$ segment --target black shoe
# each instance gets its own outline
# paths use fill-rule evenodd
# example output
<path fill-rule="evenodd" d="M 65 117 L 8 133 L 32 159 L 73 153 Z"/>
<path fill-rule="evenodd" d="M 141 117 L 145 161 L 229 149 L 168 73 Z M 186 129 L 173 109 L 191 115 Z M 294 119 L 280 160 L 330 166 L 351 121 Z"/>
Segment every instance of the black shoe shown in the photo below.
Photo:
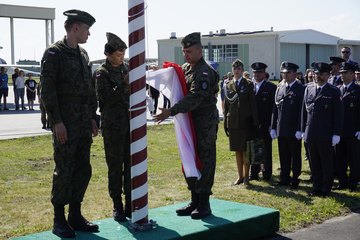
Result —
<path fill-rule="evenodd" d="M 42 129 L 46 129 L 46 126 L 44 125 L 43 124 Z"/>
<path fill-rule="evenodd" d="M 99 229 L 98 225 L 95 224 L 90 222 L 83 217 L 82 215 L 74 217 L 73 216 L 69 214 L 68 221 L 69 225 L 75 230 L 87 232 L 98 232 L 99 230 Z"/>
<path fill-rule="evenodd" d="M 239 178 L 235 181 L 234 181 L 233 185 L 241 185 L 239 184 L 244 183 L 244 178 L 239 179 L 241 178 Z"/>
<path fill-rule="evenodd" d="M 193 202 L 191 202 L 186 206 L 176 210 L 177 215 L 180 216 L 190 216 L 193 211 L 197 208 L 197 204 L 196 206 Z"/>
<path fill-rule="evenodd" d="M 63 219 L 58 217 L 55 217 L 54 219 L 54 223 L 52 231 L 52 233 L 56 235 L 61 238 L 74 238 L 75 236 L 75 231 L 71 228 L 67 222 L 66 221 L 64 216 Z"/>
<path fill-rule="evenodd" d="M 250 181 L 254 180 L 257 181 L 259 180 L 259 176 L 250 176 L 249 178 L 249 182 Z"/>
<path fill-rule="evenodd" d="M 194 210 L 191 214 L 191 218 L 194 219 L 201 219 L 206 217 L 210 215 L 211 215 L 212 211 L 211 210 L 210 205 L 206 206 L 200 206 Z"/>
<path fill-rule="evenodd" d="M 290 186 L 290 182 L 279 181 L 276 185 L 279 186 Z"/>
<path fill-rule="evenodd" d="M 114 209 L 113 212 L 113 216 L 114 220 L 118 222 L 122 222 L 126 221 L 126 216 L 123 210 L 124 209 Z"/>
<path fill-rule="evenodd" d="M 318 190 L 313 190 L 309 192 L 308 191 L 308 196 L 312 197 L 313 196 L 322 196 L 322 192 Z"/>
<path fill-rule="evenodd" d="M 340 185 L 336 187 L 331 188 L 334 190 L 342 190 L 347 189 L 347 186 L 345 185 Z"/>

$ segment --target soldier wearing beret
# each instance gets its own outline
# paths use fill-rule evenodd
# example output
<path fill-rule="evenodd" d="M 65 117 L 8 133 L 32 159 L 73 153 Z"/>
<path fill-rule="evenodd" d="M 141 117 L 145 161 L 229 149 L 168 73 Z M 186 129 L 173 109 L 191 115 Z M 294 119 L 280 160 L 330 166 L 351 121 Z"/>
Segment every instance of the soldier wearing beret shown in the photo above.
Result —
<path fill-rule="evenodd" d="M 75 237 L 75 230 L 91 232 L 98 232 L 98 226 L 86 220 L 81 213 L 81 203 L 91 177 L 90 152 L 92 137 L 97 135 L 98 129 L 95 121 L 97 105 L 96 96 L 88 54 L 79 44 L 85 44 L 90 34 L 89 29 L 96 21 L 89 13 L 78 10 L 70 10 L 63 13 L 68 18 L 65 22 L 66 36 L 50 46 L 45 51 L 41 63 L 41 97 L 47 112 L 52 128 L 55 166 L 53 178 L 51 201 L 54 207 L 54 218 L 53 233 L 62 238 Z M 68 221 L 64 215 L 64 207 L 69 203 L 69 210 Z"/>
<path fill-rule="evenodd" d="M 332 188 L 334 177 L 334 148 L 339 142 L 343 124 L 343 108 L 340 97 L 340 92 L 338 88 L 332 85 L 327 82 L 330 75 L 331 67 L 328 63 L 317 62 L 314 66 L 316 84 L 307 86 L 305 91 L 304 98 L 302 125 L 302 129 L 304 132 L 304 140 L 307 144 L 310 156 L 313 185 L 313 190 L 309 192 L 309 196 L 328 196 Z"/>
<path fill-rule="evenodd" d="M 355 191 L 357 187 L 357 183 L 360 179 L 360 149 L 360 86 L 355 83 L 355 76 L 356 66 L 346 62 L 342 62 L 340 69 L 340 73 L 343 80 L 343 84 L 339 88 L 342 95 L 342 99 L 344 110 L 343 130 L 341 135 L 341 139 L 338 145 L 336 145 L 336 171 L 339 184 L 335 189 L 339 190 L 349 188 L 350 191 Z M 350 170 L 349 177 L 347 174 L 348 165 Z"/>
<path fill-rule="evenodd" d="M 124 57 L 127 46 L 116 34 L 106 33 L 107 41 L 104 52 L 106 56 L 106 62 L 97 69 L 94 74 L 96 81 L 96 90 L 100 108 L 101 116 L 101 125 L 105 151 L 106 160 L 108 167 L 108 188 L 110 196 L 113 201 L 113 216 L 115 220 L 120 222 L 125 221 L 127 217 L 131 218 L 131 187 L 130 164 L 130 143 L 129 108 L 129 93 L 128 74 L 129 70 L 128 66 L 124 61 Z M 122 200 L 123 192 L 125 196 L 125 212 Z"/>
<path fill-rule="evenodd" d="M 271 124 L 271 118 L 274 105 L 274 100 L 276 88 L 276 85 L 266 80 L 266 76 L 265 73 L 267 65 L 261 62 L 256 62 L 251 65 L 255 82 L 255 96 L 258 115 L 259 123 L 259 130 L 256 136 L 264 140 L 264 160 L 263 179 L 267 181 L 271 179 L 272 173 L 272 139 L 269 133 Z M 251 164 L 251 171 L 250 180 L 254 180 L 258 179 L 258 175 L 260 171 L 260 165 L 256 164 Z"/>
<path fill-rule="evenodd" d="M 219 77 L 216 71 L 209 65 L 205 61 L 202 54 L 201 36 L 199 32 L 195 32 L 184 37 L 181 42 L 186 63 L 182 65 L 187 85 L 188 92 L 186 96 L 169 109 L 160 109 L 163 112 L 153 117 L 156 122 L 161 122 L 171 115 L 174 116 L 179 113 L 191 112 L 191 116 L 193 121 L 196 137 L 196 150 L 202 166 L 200 170 L 201 178 L 186 178 L 189 190 L 191 191 L 191 202 L 186 206 L 176 211 L 179 216 L 190 216 L 194 219 L 201 219 L 211 214 L 211 210 L 209 201 L 209 197 L 212 193 L 211 190 L 214 182 L 214 178 L 216 161 L 216 144 L 219 116 L 216 104 L 217 100 L 216 94 L 219 90 Z"/>
<path fill-rule="evenodd" d="M 270 134 L 273 139 L 278 137 L 278 142 L 280 165 L 281 170 L 280 173 L 280 179 L 279 186 L 291 186 L 295 190 L 298 186 L 300 181 L 299 178 L 301 171 L 302 162 L 301 157 L 301 141 L 302 137 L 301 126 L 301 111 L 305 87 L 301 83 L 300 81 L 296 79 L 297 73 L 298 65 L 290 62 L 281 62 L 281 73 L 284 80 L 277 88 L 275 95 L 275 104 L 272 116 L 272 126 Z M 292 170 L 292 177 L 290 177 L 290 173 Z"/>
<path fill-rule="evenodd" d="M 255 131 L 258 129 L 258 117 L 257 113 L 254 86 L 251 81 L 243 76 L 243 63 L 237 58 L 232 65 L 232 69 L 234 77 L 226 84 L 225 89 L 224 125 L 225 132 L 229 139 L 229 143 L 230 151 L 235 151 L 238 176 L 234 183 L 236 186 L 243 182 L 244 186 L 249 184 L 249 177 L 250 159 L 248 159 L 246 155 L 247 147 L 247 141 L 253 139 Z"/>
<path fill-rule="evenodd" d="M 330 61 L 329 64 L 331 67 L 332 68 L 330 78 L 329 77 L 328 83 L 329 83 L 335 86 L 340 86 L 342 83 L 342 81 L 339 70 L 340 70 L 340 64 L 343 62 L 345 62 L 345 60 L 339 57 L 330 57 Z"/>

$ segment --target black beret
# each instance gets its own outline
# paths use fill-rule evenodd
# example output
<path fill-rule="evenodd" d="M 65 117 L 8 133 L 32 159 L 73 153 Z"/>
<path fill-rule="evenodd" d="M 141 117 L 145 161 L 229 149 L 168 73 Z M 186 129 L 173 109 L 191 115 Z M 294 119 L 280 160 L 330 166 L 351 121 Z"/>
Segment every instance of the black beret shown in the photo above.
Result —
<path fill-rule="evenodd" d="M 235 68 L 242 67 L 242 69 L 244 65 L 243 64 L 241 60 L 240 59 L 236 59 L 232 64 L 232 67 Z"/>
<path fill-rule="evenodd" d="M 187 35 L 182 39 L 181 43 L 183 47 L 184 48 L 188 48 L 196 44 L 201 44 L 201 36 L 200 32 L 195 32 Z"/>
<path fill-rule="evenodd" d="M 340 66 L 340 73 L 343 72 L 352 71 L 350 72 L 355 72 L 357 69 L 357 65 L 350 63 L 346 62 L 342 62 Z"/>
<path fill-rule="evenodd" d="M 253 72 L 264 71 L 265 71 L 265 70 L 268 66 L 264 63 L 260 62 L 256 62 L 252 64 L 251 67 Z"/>
<path fill-rule="evenodd" d="M 346 61 L 345 59 L 338 57 L 330 57 L 330 60 L 329 65 L 338 64 L 339 64 Z"/>
<path fill-rule="evenodd" d="M 281 63 L 281 72 L 287 72 L 292 71 L 297 72 L 297 70 L 299 67 L 299 66 L 295 64 L 290 62 L 285 61 Z"/>
<path fill-rule="evenodd" d="M 322 72 L 326 72 L 331 73 L 329 72 L 333 69 L 332 68 L 329 64 L 322 62 L 316 62 L 314 65 L 314 71 L 315 73 Z"/>
<path fill-rule="evenodd" d="M 73 9 L 71 10 L 66 11 L 63 13 L 66 17 L 67 15 L 67 20 L 64 22 L 68 23 L 75 22 L 79 21 L 84 23 L 91 27 L 96 21 L 95 18 L 88 13 L 84 11 Z"/>
<path fill-rule="evenodd" d="M 127 47 L 126 43 L 121 40 L 118 36 L 112 33 L 108 32 L 106 34 L 107 40 L 107 44 L 105 44 L 111 47 L 114 51 L 119 50 L 125 50 Z"/>

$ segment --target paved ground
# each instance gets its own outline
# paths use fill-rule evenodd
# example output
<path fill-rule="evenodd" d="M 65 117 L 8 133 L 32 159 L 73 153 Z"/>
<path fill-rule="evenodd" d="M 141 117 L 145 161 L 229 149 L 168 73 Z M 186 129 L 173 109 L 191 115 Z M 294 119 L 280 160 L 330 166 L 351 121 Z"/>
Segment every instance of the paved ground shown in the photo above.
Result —
<path fill-rule="evenodd" d="M 322 224 L 318 224 L 295 232 L 279 235 L 272 238 L 268 238 L 267 240 L 286 240 L 290 239 L 297 240 L 316 240 L 320 239 L 329 240 L 360 240 L 360 211 L 345 216 L 332 219 L 327 221 Z M 0 111 L 0 139 L 7 139 L 46 134 L 50 134 L 50 131 L 42 129 L 42 125 L 40 121 L 40 112 L 37 100 L 34 109 L 36 111 L 15 111 L 12 88 L 9 90 L 8 105 L 9 111 Z M 147 118 L 149 124 L 154 124 L 148 111 Z M 159 99 L 159 106 L 162 106 L 162 96 Z M 166 123 L 173 122 L 170 118 Z M 218 106 L 220 110 L 220 101 Z"/>

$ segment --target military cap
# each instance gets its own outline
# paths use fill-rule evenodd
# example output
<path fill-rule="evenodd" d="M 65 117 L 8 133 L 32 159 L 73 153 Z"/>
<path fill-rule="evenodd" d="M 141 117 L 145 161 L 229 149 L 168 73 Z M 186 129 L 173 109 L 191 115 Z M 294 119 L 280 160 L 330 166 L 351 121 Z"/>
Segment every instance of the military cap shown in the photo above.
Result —
<path fill-rule="evenodd" d="M 196 44 L 201 44 L 201 36 L 200 32 L 195 32 L 187 35 L 182 39 L 181 43 L 183 47 L 184 48 L 188 48 Z"/>
<path fill-rule="evenodd" d="M 343 72 L 352 71 L 350 72 L 355 72 L 357 69 L 357 65 L 350 63 L 346 62 L 342 62 L 340 66 L 340 73 Z"/>
<path fill-rule="evenodd" d="M 265 71 L 265 70 L 268 66 L 265 64 L 261 62 L 256 62 L 252 64 L 251 67 L 253 72 Z"/>
<path fill-rule="evenodd" d="M 320 62 L 316 62 L 314 65 L 314 72 L 317 73 L 325 72 L 329 72 L 333 69 L 332 68 L 328 63 Z"/>
<path fill-rule="evenodd" d="M 358 65 L 357 64 L 357 69 L 355 71 L 356 74 L 360 74 L 360 66 Z"/>
<path fill-rule="evenodd" d="M 338 57 L 330 57 L 330 60 L 329 65 L 339 64 L 346 61 L 345 59 Z"/>
<path fill-rule="evenodd" d="M 240 59 L 236 59 L 232 64 L 233 69 L 234 68 L 243 67 L 244 66 L 241 60 Z"/>
<path fill-rule="evenodd" d="M 66 17 L 67 15 L 67 20 L 64 22 L 67 23 L 75 22 L 79 21 L 84 23 L 91 27 L 96 21 L 95 18 L 88 13 L 84 11 L 73 9 L 71 10 L 66 11 L 63 13 Z"/>
<path fill-rule="evenodd" d="M 105 51 L 111 53 L 116 51 L 117 50 L 125 50 L 127 47 L 126 43 L 121 40 L 118 36 L 110 32 L 106 32 L 107 42 L 105 46 Z"/>
<path fill-rule="evenodd" d="M 297 70 L 299 67 L 299 66 L 295 64 L 290 62 L 285 61 L 281 63 L 281 69 L 280 69 L 282 73 L 288 72 L 290 71 L 297 72 Z"/>

